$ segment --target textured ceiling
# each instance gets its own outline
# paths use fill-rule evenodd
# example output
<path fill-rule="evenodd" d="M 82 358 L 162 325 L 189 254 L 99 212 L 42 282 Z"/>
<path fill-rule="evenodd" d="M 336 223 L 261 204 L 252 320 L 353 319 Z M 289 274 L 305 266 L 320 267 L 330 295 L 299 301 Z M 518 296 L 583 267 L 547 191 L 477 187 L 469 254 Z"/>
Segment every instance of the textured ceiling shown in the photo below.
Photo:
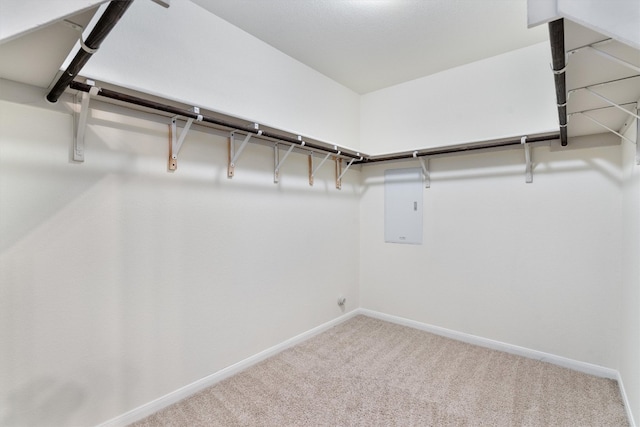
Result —
<path fill-rule="evenodd" d="M 547 40 L 548 36 L 546 25 L 527 30 L 526 0 L 192 0 L 193 2 L 314 69 L 359 93 L 366 93 Z"/>

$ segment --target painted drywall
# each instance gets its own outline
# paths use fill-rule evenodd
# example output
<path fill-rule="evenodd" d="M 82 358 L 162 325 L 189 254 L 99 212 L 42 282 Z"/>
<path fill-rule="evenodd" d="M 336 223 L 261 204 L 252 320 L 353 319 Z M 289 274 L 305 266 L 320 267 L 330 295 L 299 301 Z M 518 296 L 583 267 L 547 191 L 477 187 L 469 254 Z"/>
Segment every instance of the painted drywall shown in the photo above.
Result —
<path fill-rule="evenodd" d="M 638 27 L 640 20 L 640 6 L 637 0 L 613 0 L 605 2 L 594 0 L 557 0 L 558 14 L 584 26 L 611 37 L 640 50 L 640 31 Z"/>
<path fill-rule="evenodd" d="M 639 265 L 640 255 L 640 166 L 636 164 L 636 146 L 623 140 L 623 177 L 622 256 L 623 263 L 622 276 L 621 323 L 622 327 L 621 336 L 621 346 L 619 370 L 623 381 L 635 422 L 640 422 L 640 269 Z M 637 127 L 634 123 L 628 130 L 625 136 L 632 140 L 636 140 Z"/>
<path fill-rule="evenodd" d="M 367 94 L 361 96 L 360 127 L 360 148 L 363 152 L 374 154 L 525 135 L 549 131 L 558 127 L 553 78 L 549 68 L 550 58 L 549 44 L 545 42 Z"/>
<path fill-rule="evenodd" d="M 0 6 L 0 44 L 41 28 L 46 25 L 74 14 L 105 2 L 106 0 L 59 0 L 53 1 L 31 0 L 3 0 Z"/>
<path fill-rule="evenodd" d="M 534 165 L 533 183 L 525 184 L 524 154 L 522 149 L 490 153 L 431 159 L 431 188 L 425 189 L 423 245 L 384 244 L 384 170 L 388 168 L 417 167 L 417 162 L 401 162 L 364 168 L 361 208 L 361 306 L 365 308 L 449 329 L 615 369 L 621 349 L 620 336 L 621 261 L 620 256 L 621 220 L 621 163 L 619 147 L 551 152 L 547 146 L 532 149 Z"/>
<path fill-rule="evenodd" d="M 226 178 L 227 158 L 226 136 L 192 130 L 185 139 L 176 173 L 167 173 L 167 124 L 92 109 L 87 131 L 85 164 L 69 162 L 72 123 L 71 114 L 42 107 L 42 91 L 23 88 L 17 92 L 23 103 L 0 101 L 0 343 L 0 425 L 94 425 L 131 410 L 343 314 L 336 301 L 341 294 L 347 298 L 347 311 L 358 307 L 358 170 L 349 170 L 343 179 L 343 190 L 336 190 L 333 167 L 328 163 L 317 174 L 313 188 L 308 185 L 307 157 L 293 152 L 281 169 L 280 185 L 273 184 L 273 148 L 250 144 L 240 156 L 233 180 Z M 62 100 L 56 108 L 67 106 Z"/>
<path fill-rule="evenodd" d="M 537 26 L 558 19 L 557 0 L 527 0 L 527 23 L 529 28 Z"/>
<path fill-rule="evenodd" d="M 597 0 L 527 0 L 527 19 L 529 28 L 561 18 L 567 18 L 588 28 L 611 37 L 640 50 L 640 32 L 637 27 L 640 20 L 640 7 L 637 0 L 614 0 L 605 2 Z"/>
<path fill-rule="evenodd" d="M 175 0 L 167 10 L 150 1 L 135 1 L 83 70 L 82 75 L 96 79 L 240 117 L 346 147 L 358 148 L 358 94 L 335 82 L 187 0 Z"/>

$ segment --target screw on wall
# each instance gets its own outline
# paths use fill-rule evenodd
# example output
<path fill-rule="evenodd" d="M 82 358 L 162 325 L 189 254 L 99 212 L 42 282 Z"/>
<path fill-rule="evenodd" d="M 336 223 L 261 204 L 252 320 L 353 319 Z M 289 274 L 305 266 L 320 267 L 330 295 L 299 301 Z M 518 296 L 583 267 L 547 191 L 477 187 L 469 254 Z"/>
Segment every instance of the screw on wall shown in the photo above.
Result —
<path fill-rule="evenodd" d="M 339 297 L 338 300 L 338 306 L 343 307 L 344 307 L 344 306 L 346 302 L 346 298 L 344 297 Z"/>

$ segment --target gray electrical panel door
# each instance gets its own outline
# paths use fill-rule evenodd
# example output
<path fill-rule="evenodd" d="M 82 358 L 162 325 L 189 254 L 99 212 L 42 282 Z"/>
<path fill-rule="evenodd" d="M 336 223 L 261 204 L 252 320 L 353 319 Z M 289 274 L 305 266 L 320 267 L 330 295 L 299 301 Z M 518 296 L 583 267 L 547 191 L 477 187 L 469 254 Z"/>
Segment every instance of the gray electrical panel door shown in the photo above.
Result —
<path fill-rule="evenodd" d="M 385 170 L 385 242 L 390 243 L 422 244 L 423 228 L 423 193 L 422 170 L 417 168 Z"/>

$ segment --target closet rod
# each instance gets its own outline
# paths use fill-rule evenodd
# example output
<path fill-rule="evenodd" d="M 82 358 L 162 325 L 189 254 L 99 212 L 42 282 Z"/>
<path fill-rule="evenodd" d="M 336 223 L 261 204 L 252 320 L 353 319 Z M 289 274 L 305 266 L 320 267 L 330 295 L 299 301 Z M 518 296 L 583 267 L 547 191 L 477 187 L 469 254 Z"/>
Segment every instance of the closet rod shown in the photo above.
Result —
<path fill-rule="evenodd" d="M 552 57 L 552 68 L 554 75 L 559 122 L 560 126 L 560 138 L 562 146 L 566 146 L 568 141 L 567 138 L 567 113 L 566 70 L 566 59 L 564 37 L 564 22 L 562 18 L 548 23 Z"/>
<path fill-rule="evenodd" d="M 64 71 L 46 97 L 49 102 L 56 103 L 61 95 L 81 70 L 95 52 L 129 7 L 133 2 L 133 0 L 120 0 L 116 1 L 111 1 L 93 29 L 85 41 L 82 40 L 82 33 L 80 37 L 81 48 L 77 53 L 65 71 Z"/>
<path fill-rule="evenodd" d="M 354 164 L 365 164 L 410 159 L 417 157 L 444 155 L 496 148 L 500 148 L 512 146 L 518 146 L 522 144 L 521 136 L 511 138 L 501 139 L 470 144 L 437 148 L 432 148 L 382 155 L 374 156 L 370 156 L 359 162 L 357 160 Z M 560 139 L 559 132 L 549 132 L 527 136 L 526 142 L 531 143 L 551 141 Z"/>
<path fill-rule="evenodd" d="M 360 159 L 361 155 L 356 152 L 352 152 L 343 148 L 335 149 L 305 140 L 304 145 L 300 139 L 295 138 L 252 127 L 247 127 L 240 124 L 205 115 L 195 113 L 192 111 L 157 102 L 103 88 L 99 88 L 97 95 L 114 100 L 131 104 L 183 117 L 197 119 L 201 116 L 201 121 L 226 128 L 243 132 L 250 133 L 271 139 L 285 142 L 293 145 L 312 149 L 354 159 Z M 85 92 L 89 92 L 93 86 L 81 82 L 73 81 L 70 85 L 71 89 Z"/>
<path fill-rule="evenodd" d="M 352 159 L 354 165 L 410 159 L 417 157 L 443 155 L 514 146 L 521 144 L 521 136 L 512 137 L 453 146 L 438 147 L 372 156 L 338 148 L 330 147 L 313 142 L 305 141 L 304 148 L 332 154 Z M 298 146 L 302 146 L 301 140 L 292 137 L 250 127 L 219 118 L 198 114 L 193 111 L 146 99 L 104 88 L 98 88 L 96 95 L 116 101 L 122 102 L 182 117 L 197 119 L 201 116 L 202 121 L 217 126 L 249 134 L 260 135 L 267 138 L 281 141 Z M 561 137 L 558 132 L 547 132 L 527 136 L 527 143 L 533 143 L 557 140 Z M 70 89 L 85 92 L 89 92 L 94 86 L 74 80 L 70 85 Z"/>

